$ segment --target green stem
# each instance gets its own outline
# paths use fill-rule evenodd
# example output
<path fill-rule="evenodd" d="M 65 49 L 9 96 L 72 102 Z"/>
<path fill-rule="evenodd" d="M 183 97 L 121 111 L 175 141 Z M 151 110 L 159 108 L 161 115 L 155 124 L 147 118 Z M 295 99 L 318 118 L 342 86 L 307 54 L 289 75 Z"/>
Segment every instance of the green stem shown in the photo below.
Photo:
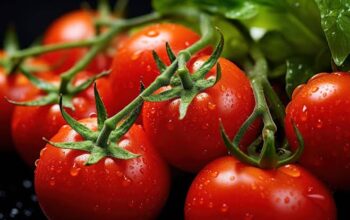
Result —
<path fill-rule="evenodd" d="M 60 94 L 66 94 L 68 89 L 68 84 L 77 73 L 83 70 L 102 49 L 105 48 L 112 38 L 121 31 L 126 28 L 145 23 L 161 18 L 158 13 L 152 13 L 147 15 L 134 18 L 127 20 L 120 19 L 116 21 L 114 25 L 110 27 L 110 29 L 96 38 L 96 42 L 95 43 L 84 57 L 80 60 L 71 68 L 61 75 Z"/>
<path fill-rule="evenodd" d="M 88 47 L 96 43 L 96 38 L 88 40 L 84 40 L 73 42 L 58 44 L 47 45 L 43 46 L 37 46 L 22 50 L 14 52 L 9 58 L 12 59 L 18 59 L 27 57 L 32 56 L 34 56 L 58 50 L 71 48 L 80 47 Z"/>
<path fill-rule="evenodd" d="M 263 84 L 265 94 L 268 100 L 274 115 L 275 115 L 281 127 L 284 128 L 285 109 L 284 105 L 276 93 L 267 79 L 263 82 Z"/>
<path fill-rule="evenodd" d="M 189 60 L 191 56 L 191 54 L 187 53 L 181 53 L 178 60 L 178 65 L 179 67 L 177 72 L 180 79 L 183 87 L 185 90 L 189 90 L 193 88 L 194 84 L 189 72 L 186 65 L 187 65 L 187 60 Z"/>
<path fill-rule="evenodd" d="M 134 109 L 138 106 L 143 102 L 143 98 L 153 94 L 155 91 L 164 86 L 169 85 L 171 77 L 174 75 L 179 65 L 179 62 L 186 63 L 191 57 L 191 55 L 199 51 L 208 45 L 211 40 L 213 40 L 208 37 L 214 37 L 214 30 L 210 28 L 211 26 L 210 22 L 209 17 L 205 16 L 201 16 L 202 35 L 201 39 L 189 47 L 184 50 L 180 51 L 176 59 L 171 65 L 166 68 L 167 69 L 153 81 L 150 86 L 149 86 L 131 102 L 119 112 L 104 122 L 104 125 L 97 139 L 96 144 L 98 146 L 105 146 L 108 142 L 108 138 L 113 130 L 116 128 L 117 123 L 121 121 L 125 117 Z M 207 27 L 203 26 L 207 25 Z"/>

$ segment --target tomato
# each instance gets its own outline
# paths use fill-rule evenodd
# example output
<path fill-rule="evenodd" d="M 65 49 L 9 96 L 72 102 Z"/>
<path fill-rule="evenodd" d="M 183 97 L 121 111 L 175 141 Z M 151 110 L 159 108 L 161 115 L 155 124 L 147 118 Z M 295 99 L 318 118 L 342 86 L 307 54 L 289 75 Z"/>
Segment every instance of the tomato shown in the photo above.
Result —
<path fill-rule="evenodd" d="M 43 40 L 44 45 L 72 42 L 82 40 L 92 39 L 96 34 L 94 24 L 95 12 L 87 10 L 78 10 L 66 14 L 54 21 L 44 35 Z M 53 68 L 54 72 L 59 74 L 69 69 L 87 53 L 88 48 L 72 48 L 70 49 L 60 50 L 41 55 Z M 106 51 L 98 54 L 86 68 L 90 72 L 96 74 L 101 72 L 109 68 L 112 60 L 112 57 Z"/>
<path fill-rule="evenodd" d="M 156 147 L 164 158 L 172 165 L 185 171 L 196 172 L 209 162 L 218 157 L 227 154 L 227 150 L 221 137 L 219 125 L 219 119 L 221 119 L 228 134 L 232 139 L 239 128 L 252 112 L 255 105 L 254 95 L 248 79 L 242 71 L 233 63 L 223 58 L 219 58 L 219 62 L 222 68 L 222 76 L 219 82 L 214 86 L 198 94 L 190 105 L 184 119 L 179 120 L 179 107 L 180 99 L 176 99 L 168 101 L 162 102 L 145 103 L 143 109 L 143 120 L 144 128 L 151 141 Z M 260 123 L 255 123 L 248 130 L 241 143 L 248 144 L 256 137 Z M 199 68 L 205 61 L 209 57 L 203 56 L 194 61 L 190 68 L 192 72 Z M 208 77 L 216 74 L 214 68 L 208 73 Z M 162 88 L 159 92 L 167 90 L 169 88 Z"/>
<path fill-rule="evenodd" d="M 7 101 L 6 98 L 10 100 L 17 101 L 26 101 L 37 95 L 39 91 L 32 85 L 26 77 L 21 74 L 14 73 L 10 75 L 6 75 L 4 70 L 0 67 L 0 126 L 0 130 L 1 150 L 9 150 L 13 146 L 11 135 L 11 121 L 13 112 L 15 106 Z M 41 61 L 37 59 L 36 60 L 32 59 L 29 63 L 34 63 L 42 65 L 47 65 Z M 35 75 L 43 75 L 47 73 L 38 73 Z"/>
<path fill-rule="evenodd" d="M 52 104 L 54 105 L 28 107 L 24 106 L 16 106 L 14 112 L 12 122 L 12 133 L 16 149 L 20 155 L 29 165 L 34 166 L 34 162 L 39 156 L 40 150 L 46 145 L 42 138 L 44 137 L 48 139 L 52 137 L 59 129 L 63 125 L 66 123 L 61 115 L 60 109 L 58 104 Z M 96 112 L 95 105 L 93 88 L 89 87 L 88 89 L 73 97 L 72 101 L 75 111 L 67 110 L 74 118 L 79 119 L 88 117 Z M 88 73 L 83 72 L 79 74 L 75 83 L 78 84 L 87 78 Z M 58 83 L 58 77 L 52 74 L 48 80 L 54 83 Z M 104 103 L 111 103 L 111 97 L 103 96 Z M 98 81 L 98 87 L 102 87 L 106 84 Z M 40 98 L 39 94 L 36 98 Z"/>
<path fill-rule="evenodd" d="M 166 23 L 162 23 L 160 24 L 154 24 L 146 27 L 137 32 L 124 42 L 117 50 L 112 63 L 112 71 L 110 77 L 113 92 L 115 96 L 115 112 L 119 111 L 133 100 L 140 92 L 140 81 L 142 81 L 146 87 L 152 83 L 159 74 L 157 67 L 152 55 L 152 51 L 155 50 L 160 57 L 166 64 L 170 64 L 166 51 L 165 43 L 168 42 L 176 55 L 181 50 L 186 48 L 195 42 L 199 40 L 200 36 L 190 29 L 178 24 Z M 210 50 L 208 49 L 201 52 L 207 54 Z"/>
<path fill-rule="evenodd" d="M 305 149 L 300 161 L 301 164 L 335 188 L 350 190 L 350 88 L 350 75 L 347 73 L 333 73 L 331 74 L 321 73 L 309 80 L 307 84 L 301 86 L 295 90 L 291 102 L 287 105 L 285 122 L 286 126 L 286 132 L 288 139 L 294 150 L 297 146 L 297 142 L 293 131 L 292 122 L 294 122 L 302 134 L 305 144 Z"/>
<path fill-rule="evenodd" d="M 197 175 L 192 184 L 187 195 L 185 207 L 185 220 L 200 219 L 206 220 L 213 219 L 243 219 L 250 220 L 255 219 L 260 220 L 275 219 L 296 220 L 294 219 L 307 220 L 336 220 L 336 209 L 332 196 L 322 183 L 301 167 L 296 165 L 286 165 L 277 169 L 271 170 L 265 170 L 242 163 L 230 156 L 226 156 L 218 159 L 209 164 Z"/>
<path fill-rule="evenodd" d="M 83 165 L 87 160 L 89 153 L 83 151 L 62 149 L 56 148 L 47 144 L 42 153 L 35 172 L 35 188 L 39 202 L 44 212 L 49 219 L 126 219 L 130 220 L 135 219 L 154 219 L 160 211 L 164 204 L 168 194 L 170 182 L 170 175 L 165 163 L 161 159 L 154 150 L 148 141 L 142 127 L 134 125 L 126 135 L 119 141 L 119 146 L 131 152 L 142 155 L 140 157 L 128 160 L 122 160 L 111 158 L 104 158 L 96 164 L 88 166 Z M 68 126 L 63 126 L 57 134 L 52 139 L 53 142 L 77 142 L 83 138 L 79 135 Z M 80 121 L 91 129 L 96 129 L 96 118 L 90 118 Z"/>

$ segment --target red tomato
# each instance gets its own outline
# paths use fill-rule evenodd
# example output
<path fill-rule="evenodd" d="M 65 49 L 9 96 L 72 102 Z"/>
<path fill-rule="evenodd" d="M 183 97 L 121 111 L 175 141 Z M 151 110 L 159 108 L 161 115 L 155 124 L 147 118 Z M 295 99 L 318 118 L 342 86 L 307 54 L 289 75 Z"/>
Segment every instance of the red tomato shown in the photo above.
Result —
<path fill-rule="evenodd" d="M 53 105 L 29 107 L 21 106 L 17 106 L 14 111 L 12 122 L 12 133 L 16 149 L 20 155 L 29 165 L 34 166 L 35 159 L 38 159 L 40 150 L 45 146 L 45 141 L 42 140 L 43 137 L 49 139 L 58 131 L 60 127 L 66 123 L 61 115 L 60 109 L 58 104 L 53 104 Z M 96 112 L 95 107 L 93 88 L 91 87 L 71 99 L 75 109 L 75 111 L 67 110 L 75 119 L 80 119 L 88 117 Z M 78 77 L 76 84 L 80 83 L 87 78 L 88 73 L 82 72 Z M 58 76 L 51 75 L 50 81 L 54 83 L 58 83 Z M 104 96 L 103 99 L 106 103 L 111 103 L 111 97 Z M 99 87 L 104 87 L 105 82 L 98 82 Z"/>
<path fill-rule="evenodd" d="M 179 24 L 163 23 L 161 24 L 154 24 L 146 27 L 136 33 L 128 39 L 117 49 L 112 66 L 112 71 L 110 78 L 113 92 L 115 96 L 115 112 L 119 111 L 133 100 L 140 92 L 140 81 L 142 81 L 146 87 L 152 83 L 159 74 L 157 67 L 152 55 L 152 50 L 156 51 L 160 57 L 166 64 L 170 64 L 166 51 L 165 43 L 168 42 L 176 55 L 181 50 L 186 48 L 195 42 L 199 40 L 200 36 L 193 31 Z M 210 50 L 202 52 L 207 54 Z"/>
<path fill-rule="evenodd" d="M 64 15 L 56 20 L 49 28 L 46 32 L 43 39 L 43 44 L 45 45 L 63 43 L 71 42 L 90 39 L 95 36 L 95 31 L 94 20 L 95 14 L 93 11 L 83 10 L 77 10 Z M 70 48 L 72 49 L 60 50 L 42 55 L 43 59 L 50 63 L 53 68 L 54 72 L 59 74 L 69 69 L 87 53 L 88 48 Z M 86 70 L 87 70 L 94 74 L 99 73 L 109 68 L 112 60 L 112 57 L 106 52 L 99 53 L 87 67 Z"/>
<path fill-rule="evenodd" d="M 165 163 L 160 158 L 156 153 L 148 141 L 144 132 L 141 127 L 135 125 L 131 129 L 122 139 L 119 143 L 119 146 L 132 152 L 142 155 L 138 158 L 127 160 L 122 160 L 110 158 L 104 158 L 96 164 L 89 166 L 84 165 L 90 153 L 77 150 L 69 150 L 56 148 L 49 145 L 42 151 L 40 159 L 35 172 L 35 188 L 39 202 L 44 212 L 48 218 L 53 220 L 70 219 L 126 219 L 130 220 L 137 219 L 154 219 L 160 211 L 164 204 L 168 194 L 170 182 L 170 175 Z M 53 142 L 71 142 L 80 141 L 81 137 L 68 126 L 63 126 L 57 134 L 52 139 Z M 81 122 L 91 129 L 96 129 L 96 118 L 83 119 Z"/>
<path fill-rule="evenodd" d="M 196 177 L 191 186 L 187 195 L 185 209 L 185 220 L 200 219 L 207 220 L 211 219 L 216 220 L 226 219 L 265 220 L 269 219 L 300 220 L 336 220 L 336 211 L 335 204 L 330 193 L 321 182 L 314 177 L 305 170 L 296 165 L 288 165 L 272 170 L 265 170 L 247 165 L 240 162 L 232 157 L 228 156 L 216 160 L 205 167 Z"/>
<path fill-rule="evenodd" d="M 39 90 L 34 87 L 29 81 L 26 77 L 21 74 L 17 73 L 9 75 L 6 75 L 3 69 L 0 67 L 0 130 L 1 150 L 9 150 L 13 146 L 11 135 L 11 121 L 13 112 L 15 106 L 7 101 L 6 98 L 10 100 L 17 101 L 26 101 L 32 98 L 39 93 Z M 43 64 L 41 60 L 31 60 L 30 63 Z M 40 73 L 41 76 L 47 73 Z"/>
<path fill-rule="evenodd" d="M 350 190 L 350 93 L 350 75 L 347 73 L 333 73 L 331 74 L 321 73 L 312 78 L 306 85 L 302 85 L 294 91 L 292 100 L 287 107 L 285 120 L 287 136 L 294 150 L 297 146 L 297 142 L 293 130 L 292 121 L 296 124 L 304 139 L 305 145 L 305 149 L 300 161 L 300 163 L 322 179 L 336 188 L 345 189 Z"/>
<path fill-rule="evenodd" d="M 233 63 L 223 58 L 219 58 L 219 62 L 222 68 L 222 78 L 216 85 L 198 94 L 190 105 L 187 112 L 186 116 L 183 120 L 179 120 L 179 107 L 180 99 L 176 99 L 168 101 L 162 102 L 145 103 L 143 110 L 143 120 L 144 128 L 151 141 L 156 147 L 164 158 L 172 165 L 186 171 L 195 172 L 212 160 L 227 153 L 227 150 L 221 137 L 219 126 L 219 118 L 223 123 L 228 135 L 232 138 L 246 119 L 252 113 L 255 103 L 253 92 L 248 79 L 242 71 Z M 255 123 L 247 132 L 241 144 L 248 144 L 256 137 L 259 125 L 259 123 Z M 194 71 L 200 67 L 208 57 L 201 57 L 192 64 L 191 70 Z M 216 74 L 214 68 L 209 72 L 208 77 Z M 163 87 L 159 92 L 168 89 Z"/>

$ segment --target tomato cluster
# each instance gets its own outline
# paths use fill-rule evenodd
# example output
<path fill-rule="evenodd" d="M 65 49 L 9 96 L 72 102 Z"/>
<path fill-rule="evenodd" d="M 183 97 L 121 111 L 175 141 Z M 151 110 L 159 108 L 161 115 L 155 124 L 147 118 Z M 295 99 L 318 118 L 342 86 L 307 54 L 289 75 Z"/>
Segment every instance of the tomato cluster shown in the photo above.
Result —
<path fill-rule="evenodd" d="M 223 137 L 222 127 L 231 140 L 236 136 L 246 121 L 256 109 L 257 98 L 249 77 L 233 62 L 223 57 L 217 58 L 217 68 L 210 67 L 201 82 L 206 83 L 213 79 L 218 79 L 212 86 L 198 91 L 189 105 L 184 118 L 179 118 L 184 98 L 180 96 L 164 101 L 150 102 L 146 97 L 137 121 L 121 135 L 112 131 L 107 134 L 118 138 L 104 141 L 100 134 L 111 128 L 108 118 L 101 123 L 101 106 L 94 87 L 89 84 L 81 91 L 56 97 L 44 105 L 37 105 L 33 102 L 28 106 L 25 101 L 42 100 L 52 93 L 30 84 L 35 80 L 58 87 L 63 91 L 60 86 L 64 75 L 89 53 L 89 46 L 48 52 L 26 61 L 24 65 L 35 67 L 39 63 L 46 71 L 35 70 L 34 79 L 18 70 L 6 76 L 5 69 L 0 69 L 0 129 L 1 147 L 13 146 L 28 164 L 35 167 L 35 188 L 41 208 L 49 219 L 155 219 L 165 205 L 171 186 L 171 174 L 169 166 L 184 172 L 197 173 L 188 192 L 184 207 L 185 219 L 302 219 L 336 220 L 336 208 L 330 191 L 324 183 L 336 189 L 350 190 L 350 178 L 350 76 L 344 72 L 318 74 L 294 90 L 292 99 L 286 108 L 285 131 L 292 150 L 296 152 L 299 144 L 296 129 L 301 133 L 305 149 L 299 165 L 290 164 L 268 169 L 259 168 L 242 162 L 233 155 L 229 155 Z M 140 84 L 146 88 L 153 84 L 163 72 L 161 67 L 170 68 L 176 58 L 181 56 L 181 52 L 199 42 L 202 37 L 190 28 L 180 24 L 166 22 L 153 24 L 137 29 L 133 34 L 116 37 L 93 58 L 70 82 L 69 86 L 77 88 L 101 72 L 110 70 L 110 74 L 96 80 L 96 86 L 109 115 L 118 114 L 140 97 Z M 97 33 L 94 22 L 100 13 L 81 10 L 66 14 L 53 23 L 44 35 L 43 46 L 96 39 L 101 33 Z M 177 67 L 183 67 L 192 77 L 212 60 L 216 51 L 207 45 L 189 56 L 184 68 L 178 61 Z M 247 127 L 238 144 L 239 151 L 246 153 L 251 150 L 248 146 L 258 138 L 265 119 L 257 118 Z M 159 87 L 152 95 L 169 94 L 175 87 L 184 84 L 180 76 L 180 84 L 175 81 Z M 120 127 L 129 120 L 124 118 L 116 123 Z M 70 149 L 61 148 L 65 143 L 71 143 Z M 8 100 L 21 105 L 15 107 Z M 76 147 L 78 142 L 86 147 Z M 102 33 L 113 27 L 107 27 Z"/>

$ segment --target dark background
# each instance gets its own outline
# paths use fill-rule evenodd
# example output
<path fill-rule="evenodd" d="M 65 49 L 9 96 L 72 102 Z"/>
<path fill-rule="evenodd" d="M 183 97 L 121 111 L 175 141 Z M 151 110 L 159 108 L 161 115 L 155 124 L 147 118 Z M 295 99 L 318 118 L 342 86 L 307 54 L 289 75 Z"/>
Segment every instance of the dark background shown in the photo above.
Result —
<path fill-rule="evenodd" d="M 21 46 L 25 48 L 41 35 L 54 19 L 69 11 L 80 8 L 82 1 L 76 0 L 0 0 L 0 43 L 3 42 L 3 37 L 6 27 L 11 24 L 15 26 L 20 40 Z M 34 219 L 36 220 L 45 219 L 38 205 L 33 188 L 33 171 L 23 164 L 16 154 L 12 152 L 6 153 L 1 152 L 0 155 L 0 220 L 7 219 Z M 174 171 L 177 177 L 173 179 L 173 184 L 169 199 L 159 219 L 181 219 L 183 214 L 183 205 L 187 189 L 194 176 Z M 350 220 L 350 193 L 338 192 L 335 195 L 339 215 L 339 219 Z M 151 10 L 150 0 L 129 0 L 129 6 L 127 15 L 131 17 L 147 13 Z M 94 8 L 96 7 L 96 1 L 84 1 L 88 3 Z"/>

